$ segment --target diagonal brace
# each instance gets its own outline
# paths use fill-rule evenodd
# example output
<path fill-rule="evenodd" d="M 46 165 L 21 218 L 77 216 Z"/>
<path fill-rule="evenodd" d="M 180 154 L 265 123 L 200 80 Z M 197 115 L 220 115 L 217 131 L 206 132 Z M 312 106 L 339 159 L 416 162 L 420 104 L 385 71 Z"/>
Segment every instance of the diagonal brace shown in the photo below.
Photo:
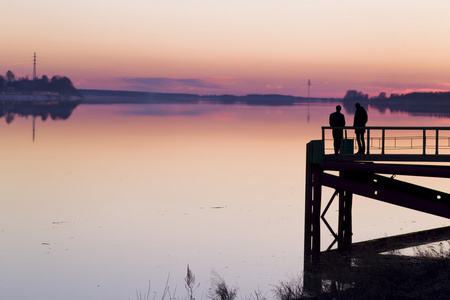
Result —
<path fill-rule="evenodd" d="M 322 214 L 321 213 L 321 218 L 324 223 L 333 236 L 334 238 L 333 242 L 331 243 L 327 249 L 328 250 L 330 250 L 338 240 L 338 236 L 334 231 L 330 225 L 325 218 L 325 214 L 326 214 L 333 201 L 335 198 L 339 193 L 337 189 L 336 189 L 329 201 Z"/>

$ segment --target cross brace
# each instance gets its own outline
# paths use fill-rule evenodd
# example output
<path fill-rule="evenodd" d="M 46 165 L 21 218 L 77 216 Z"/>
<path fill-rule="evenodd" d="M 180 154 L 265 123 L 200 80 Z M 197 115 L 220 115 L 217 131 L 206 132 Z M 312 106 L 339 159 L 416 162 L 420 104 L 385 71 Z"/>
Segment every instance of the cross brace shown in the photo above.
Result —
<path fill-rule="evenodd" d="M 391 178 L 371 173 L 361 172 L 346 172 L 346 177 L 340 177 L 325 173 L 322 174 L 322 185 L 337 189 L 345 190 L 366 197 L 382 201 L 388 203 L 416 210 L 447 218 L 450 218 L 450 194 L 416 185 Z"/>

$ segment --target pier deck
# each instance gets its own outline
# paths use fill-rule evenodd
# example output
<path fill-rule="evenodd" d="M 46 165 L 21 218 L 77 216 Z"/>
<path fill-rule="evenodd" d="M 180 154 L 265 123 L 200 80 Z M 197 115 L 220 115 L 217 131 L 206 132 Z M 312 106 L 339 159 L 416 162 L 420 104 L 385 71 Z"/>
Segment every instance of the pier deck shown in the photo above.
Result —
<path fill-rule="evenodd" d="M 366 154 L 354 154 L 357 150 L 354 134 L 355 127 L 341 127 L 344 131 L 344 138 L 341 145 L 341 154 L 334 154 L 331 127 L 322 127 L 322 140 L 311 141 L 307 146 L 305 205 L 305 225 L 304 264 L 305 276 L 319 266 L 321 256 L 329 256 L 330 252 L 352 253 L 352 210 L 353 194 L 450 219 L 450 194 L 423 186 L 395 179 L 395 175 L 404 175 L 421 177 L 450 178 L 450 127 L 366 127 Z M 338 230 L 334 230 L 326 220 L 326 213 L 336 197 L 339 202 Z M 320 239 L 322 222 L 335 238 L 327 250 L 322 253 Z M 322 211 L 322 186 L 336 190 Z M 450 238 L 450 230 L 445 230 L 445 237 Z M 428 236 L 424 234 L 416 236 Z"/>

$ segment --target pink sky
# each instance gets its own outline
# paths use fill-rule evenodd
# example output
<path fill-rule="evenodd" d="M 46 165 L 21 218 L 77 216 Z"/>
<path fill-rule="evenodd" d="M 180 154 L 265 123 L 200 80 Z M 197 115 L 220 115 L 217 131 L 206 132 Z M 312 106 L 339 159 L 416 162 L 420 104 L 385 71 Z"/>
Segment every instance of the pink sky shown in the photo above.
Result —
<path fill-rule="evenodd" d="M 274 93 L 307 96 L 307 81 L 311 79 L 311 97 L 343 97 L 347 89 L 356 89 L 373 96 L 384 90 L 387 94 L 414 91 L 436 91 L 447 90 L 450 83 L 450 44 L 445 34 L 450 31 L 450 2 L 439 0 L 360 1 L 238 0 L 151 0 L 108 1 L 103 0 L 53 1 L 16 0 L 1 5 L 0 16 L 4 24 L 13 24 L 3 29 L 0 62 L 0 75 L 11 69 L 18 76 L 31 76 L 34 51 L 38 56 L 37 75 L 65 75 L 72 79 L 77 88 L 85 88 L 209 94 L 227 94 Z"/>

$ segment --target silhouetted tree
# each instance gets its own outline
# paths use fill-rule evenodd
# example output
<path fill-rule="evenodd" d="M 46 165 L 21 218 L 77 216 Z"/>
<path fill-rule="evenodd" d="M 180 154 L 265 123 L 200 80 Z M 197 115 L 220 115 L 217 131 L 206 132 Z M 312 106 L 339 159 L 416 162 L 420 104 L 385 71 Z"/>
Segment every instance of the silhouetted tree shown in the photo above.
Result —
<path fill-rule="evenodd" d="M 0 76 L 0 91 L 3 91 L 6 85 L 6 79 L 2 76 Z"/>
<path fill-rule="evenodd" d="M 42 83 L 47 84 L 49 84 L 49 77 L 48 79 L 47 75 L 43 75 L 41 79 Z"/>
<path fill-rule="evenodd" d="M 35 91 L 39 91 L 56 92 L 63 95 L 72 95 L 81 96 L 81 94 L 73 85 L 70 79 L 64 76 L 53 76 L 51 80 L 44 74 L 41 79 L 35 79 L 31 80 L 28 76 L 17 79 L 13 72 L 9 69 L 6 73 L 6 78 L 0 76 L 0 91 L 6 88 L 10 88 L 18 92 L 23 93 L 30 93 Z"/>
<path fill-rule="evenodd" d="M 6 79 L 9 83 L 10 82 L 14 81 L 15 77 L 15 74 L 10 70 L 9 69 L 6 73 Z"/>
<path fill-rule="evenodd" d="M 345 95 L 343 99 L 343 100 L 348 101 L 361 101 L 368 100 L 369 97 L 368 94 L 364 94 L 363 92 L 354 90 L 348 90 Z"/>
<path fill-rule="evenodd" d="M 62 94 L 78 94 L 78 92 L 73 85 L 70 79 L 64 76 L 63 77 L 59 76 L 53 76 L 50 82 L 50 86 L 51 90 Z"/>
<path fill-rule="evenodd" d="M 45 75 L 43 75 L 41 79 L 35 80 L 36 82 L 37 80 L 37 89 L 43 91 L 48 91 L 50 88 L 50 82 L 49 78 Z"/>
<path fill-rule="evenodd" d="M 377 98 L 379 100 L 383 100 L 387 99 L 387 95 L 386 92 L 380 92 L 380 93 Z"/>

